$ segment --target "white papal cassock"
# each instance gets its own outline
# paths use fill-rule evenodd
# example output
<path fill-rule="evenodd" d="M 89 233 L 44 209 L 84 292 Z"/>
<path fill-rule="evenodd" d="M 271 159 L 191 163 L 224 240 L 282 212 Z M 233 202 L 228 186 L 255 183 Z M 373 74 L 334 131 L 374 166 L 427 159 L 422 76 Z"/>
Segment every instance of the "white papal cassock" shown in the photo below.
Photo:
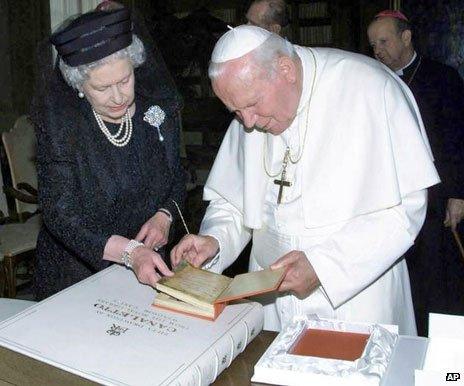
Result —
<path fill-rule="evenodd" d="M 275 136 L 258 131 L 246 131 L 237 120 L 232 122 L 224 139 L 205 187 L 204 198 L 210 202 L 199 233 L 214 236 L 220 243 L 220 253 L 206 268 L 219 272 L 231 264 L 252 236 L 251 270 L 266 268 L 278 258 L 294 249 L 304 251 L 322 285 L 306 299 L 300 300 L 289 294 L 267 299 L 265 310 L 265 329 L 278 330 L 297 313 L 315 313 L 319 316 L 346 320 L 398 324 L 402 334 L 416 334 L 407 267 L 401 256 L 412 244 L 424 220 L 426 209 L 426 188 L 439 182 L 417 106 L 409 90 L 395 75 L 378 62 L 364 56 L 333 49 L 312 49 L 317 64 L 313 96 L 310 91 L 315 67 L 310 48 L 295 47 L 303 66 L 303 88 L 297 116 L 291 126 L 281 135 Z M 307 133 L 302 159 L 295 164 L 290 164 L 287 175 L 293 186 L 284 189 L 283 202 L 277 206 L 278 187 L 265 172 L 264 161 L 270 174 L 280 170 L 286 147 L 290 147 L 293 160 L 303 145 L 305 129 Z M 309 117 L 305 114 L 310 100 Z"/>

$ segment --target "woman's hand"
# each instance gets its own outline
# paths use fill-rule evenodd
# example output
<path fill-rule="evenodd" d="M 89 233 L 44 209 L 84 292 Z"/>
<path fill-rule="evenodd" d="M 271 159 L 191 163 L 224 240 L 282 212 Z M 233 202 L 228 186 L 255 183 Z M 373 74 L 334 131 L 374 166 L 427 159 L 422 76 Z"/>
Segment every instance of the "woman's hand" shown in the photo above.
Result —
<path fill-rule="evenodd" d="M 166 214 L 162 212 L 157 212 L 154 216 L 149 219 L 141 228 L 135 239 L 138 241 L 143 242 L 147 248 L 158 250 L 161 247 L 167 244 L 171 222 L 170 218 Z"/>
<path fill-rule="evenodd" d="M 162 276 L 171 276 L 174 274 L 169 269 L 159 254 L 145 246 L 141 246 L 134 249 L 131 254 L 132 268 L 138 279 L 141 283 L 151 285 L 153 288 L 155 284 Z"/>

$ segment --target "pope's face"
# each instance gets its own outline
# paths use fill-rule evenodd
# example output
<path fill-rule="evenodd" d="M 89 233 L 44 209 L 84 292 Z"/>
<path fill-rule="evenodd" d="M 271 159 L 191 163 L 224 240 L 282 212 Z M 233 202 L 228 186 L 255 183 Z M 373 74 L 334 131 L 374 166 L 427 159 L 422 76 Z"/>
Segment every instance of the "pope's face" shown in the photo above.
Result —
<path fill-rule="evenodd" d="M 385 17 L 375 21 L 368 27 L 368 38 L 374 54 L 377 59 L 393 70 L 398 70 L 407 65 L 408 57 L 408 48 L 410 43 L 409 34 L 406 30 L 402 33 L 398 32 L 396 27 L 395 22 L 392 18 Z"/>
<path fill-rule="evenodd" d="M 126 112 L 134 103 L 134 77 L 133 66 L 127 57 L 122 59 L 116 59 L 95 68 L 88 72 L 89 77 L 83 84 L 83 91 L 87 99 L 95 111 L 105 120 L 109 122 L 119 122 Z"/>
<path fill-rule="evenodd" d="M 212 82 L 213 90 L 230 111 L 234 112 L 243 125 L 248 128 L 257 128 L 275 135 L 279 135 L 290 126 L 296 114 L 301 91 L 297 84 L 294 73 L 288 74 L 286 70 L 292 72 L 288 67 L 280 68 L 271 76 L 261 69 L 255 66 L 244 76 L 240 76 L 241 60 L 236 63 L 227 65 L 223 74 Z M 285 59 L 291 62 L 290 58 Z"/>

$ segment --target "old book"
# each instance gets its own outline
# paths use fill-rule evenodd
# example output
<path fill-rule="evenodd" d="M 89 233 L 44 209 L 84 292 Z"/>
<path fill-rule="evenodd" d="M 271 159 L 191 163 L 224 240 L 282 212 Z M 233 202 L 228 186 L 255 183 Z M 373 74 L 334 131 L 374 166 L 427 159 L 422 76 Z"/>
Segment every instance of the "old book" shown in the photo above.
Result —
<path fill-rule="evenodd" d="M 276 290 L 284 277 L 285 269 L 273 270 L 269 269 L 237 275 L 233 278 L 194 267 L 184 260 L 176 267 L 174 276 L 162 278 L 156 285 L 156 289 L 161 292 L 155 299 L 153 303 L 154 306 L 211 320 L 215 320 L 224 309 L 227 302 Z"/>
<path fill-rule="evenodd" d="M 213 382 L 216 378 L 261 330 L 263 323 L 262 305 L 252 302 L 229 305 L 214 323 L 153 308 L 152 303 L 154 291 L 151 287 L 140 284 L 131 270 L 115 265 L 51 297 L 0 323 L 0 359 L 0 383 L 19 384 L 40 384 L 37 380 L 46 378 L 47 364 L 105 385 L 207 385 Z M 23 355 L 39 360 L 38 365 L 22 370 L 18 366 Z M 5 347 L 11 355 L 1 355 Z"/>

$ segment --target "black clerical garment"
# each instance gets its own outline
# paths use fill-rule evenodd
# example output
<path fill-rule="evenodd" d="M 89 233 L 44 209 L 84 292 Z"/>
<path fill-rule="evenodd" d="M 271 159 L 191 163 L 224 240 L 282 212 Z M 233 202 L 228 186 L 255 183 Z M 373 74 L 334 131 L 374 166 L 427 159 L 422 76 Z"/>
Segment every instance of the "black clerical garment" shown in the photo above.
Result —
<path fill-rule="evenodd" d="M 415 97 L 419 107 L 430 142 L 436 166 L 442 182 L 429 189 L 428 209 L 425 223 L 413 246 L 407 254 L 407 261 L 410 272 L 412 292 L 419 335 L 427 335 L 427 321 L 429 312 L 464 313 L 464 263 L 449 228 L 443 226 L 448 198 L 464 199 L 464 84 L 457 71 L 448 66 L 418 55 L 412 64 L 405 69 L 402 78 L 409 86 Z"/>
<path fill-rule="evenodd" d="M 136 110 L 133 120 L 132 138 L 125 147 L 117 147 L 110 143 L 98 126 L 88 102 L 75 96 L 73 101 L 67 105 L 57 106 L 53 114 L 54 122 L 48 127 L 37 128 L 38 154 L 39 202 L 43 217 L 43 225 L 37 243 L 37 257 L 34 279 L 35 294 L 37 299 L 42 299 L 85 278 L 106 267 L 109 263 L 102 259 L 105 244 L 112 235 L 121 235 L 130 239 L 135 237 L 143 224 L 160 208 L 167 208 L 176 219 L 178 215 L 173 199 L 182 207 L 184 199 L 184 176 L 179 157 L 179 111 L 169 103 L 136 95 Z M 151 105 L 158 105 L 166 112 L 166 118 L 160 126 L 164 141 L 160 141 L 157 130 L 142 118 Z M 112 133 L 116 132 L 119 125 L 106 124 Z"/>

